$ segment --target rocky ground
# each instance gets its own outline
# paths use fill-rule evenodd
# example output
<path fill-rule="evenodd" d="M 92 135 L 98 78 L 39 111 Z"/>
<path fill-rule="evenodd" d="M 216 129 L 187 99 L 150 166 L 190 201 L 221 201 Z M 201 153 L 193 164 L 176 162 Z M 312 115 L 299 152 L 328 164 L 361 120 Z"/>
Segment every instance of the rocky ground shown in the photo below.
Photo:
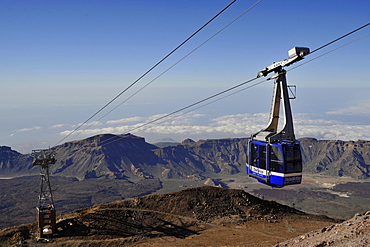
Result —
<path fill-rule="evenodd" d="M 357 214 L 351 219 L 341 223 L 322 228 L 321 230 L 310 232 L 295 238 L 276 245 L 274 247 L 303 247 L 310 246 L 314 247 L 329 246 L 350 246 L 363 247 L 370 246 L 370 210 L 364 214 Z"/>
<path fill-rule="evenodd" d="M 177 192 L 155 195 L 151 195 L 109 203 L 73 211 L 72 213 L 59 216 L 57 220 L 57 235 L 50 239 L 51 243 L 41 243 L 36 241 L 36 223 L 3 229 L 0 233 L 0 246 L 117 246 L 121 245 L 130 246 L 271 246 L 312 231 L 323 228 L 327 229 L 334 224 L 340 222 L 324 216 L 308 214 L 272 201 L 263 200 L 241 190 L 227 189 L 207 186 L 187 189 Z"/>

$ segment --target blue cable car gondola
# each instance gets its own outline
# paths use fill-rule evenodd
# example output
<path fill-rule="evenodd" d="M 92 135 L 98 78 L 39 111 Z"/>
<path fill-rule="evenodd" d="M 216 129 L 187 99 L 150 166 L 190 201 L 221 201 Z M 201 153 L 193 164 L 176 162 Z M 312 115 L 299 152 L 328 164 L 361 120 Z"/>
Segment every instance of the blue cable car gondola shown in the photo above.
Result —
<path fill-rule="evenodd" d="M 302 59 L 305 55 L 309 54 L 309 49 L 304 47 L 295 47 L 289 51 L 289 58 L 277 63 L 274 63 L 258 73 L 257 77 L 264 76 L 271 72 L 275 72 L 275 76 L 271 77 L 275 80 L 274 86 L 273 101 L 271 109 L 269 124 L 266 128 L 252 135 L 248 142 L 246 173 L 251 177 L 256 179 L 260 182 L 273 187 L 282 187 L 287 185 L 300 184 L 302 179 L 302 160 L 300 144 L 295 138 L 294 132 L 292 115 L 289 98 L 288 87 L 286 81 L 286 71 L 282 68 Z M 278 128 L 280 109 L 280 102 L 283 102 L 284 120 L 284 125 L 278 133 Z"/>
<path fill-rule="evenodd" d="M 294 184 L 300 184 L 302 177 L 302 159 L 300 149 L 300 145 L 298 141 L 292 143 L 288 142 L 284 143 L 272 144 L 267 143 L 250 139 L 248 142 L 248 149 L 251 150 L 249 153 L 246 170 L 247 174 L 256 179 L 260 182 L 275 187 L 281 187 Z"/>

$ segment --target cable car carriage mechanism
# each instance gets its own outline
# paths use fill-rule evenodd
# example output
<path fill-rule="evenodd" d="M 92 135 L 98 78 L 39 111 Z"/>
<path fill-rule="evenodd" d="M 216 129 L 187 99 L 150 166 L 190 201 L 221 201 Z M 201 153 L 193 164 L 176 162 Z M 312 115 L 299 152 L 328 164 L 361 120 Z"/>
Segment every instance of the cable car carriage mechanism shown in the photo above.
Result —
<path fill-rule="evenodd" d="M 309 48 L 303 47 L 295 47 L 288 51 L 289 58 L 279 62 L 270 65 L 258 73 L 257 77 L 265 76 L 271 72 L 275 72 L 275 75 L 268 79 L 275 79 L 273 98 L 270 115 L 269 122 L 266 128 L 252 135 L 248 140 L 246 172 L 248 175 L 267 185 L 280 188 L 287 185 L 300 184 L 302 179 L 302 159 L 299 141 L 295 139 L 292 114 L 288 89 L 286 78 L 286 72 L 283 68 L 303 59 L 304 56 L 310 53 Z M 283 126 L 278 133 L 278 127 L 281 101 L 283 107 L 284 121 Z"/>

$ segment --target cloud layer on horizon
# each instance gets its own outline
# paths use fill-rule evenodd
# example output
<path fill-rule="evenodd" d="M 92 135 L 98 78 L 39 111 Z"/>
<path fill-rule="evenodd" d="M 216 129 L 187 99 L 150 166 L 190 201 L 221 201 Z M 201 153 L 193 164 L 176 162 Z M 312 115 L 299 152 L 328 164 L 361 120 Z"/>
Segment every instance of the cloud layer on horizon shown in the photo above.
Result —
<path fill-rule="evenodd" d="M 247 137 L 265 127 L 268 121 L 269 114 L 265 113 L 228 115 L 212 118 L 202 114 L 191 113 L 157 121 L 153 123 L 149 122 L 162 117 L 165 115 L 155 115 L 147 117 L 135 117 L 125 118 L 98 123 L 93 124 L 95 128 L 89 128 L 76 131 L 75 133 L 84 137 L 98 134 L 107 133 L 120 134 L 129 132 L 150 139 L 157 138 L 171 138 L 180 141 L 186 138 L 201 139 L 208 138 Z M 297 138 L 304 137 L 313 137 L 319 139 L 358 140 L 370 140 L 369 125 L 351 124 L 336 120 L 326 119 L 314 114 L 305 114 L 301 113 L 294 116 L 295 133 Z M 69 134 L 71 130 L 64 130 L 59 134 L 65 136 Z"/>

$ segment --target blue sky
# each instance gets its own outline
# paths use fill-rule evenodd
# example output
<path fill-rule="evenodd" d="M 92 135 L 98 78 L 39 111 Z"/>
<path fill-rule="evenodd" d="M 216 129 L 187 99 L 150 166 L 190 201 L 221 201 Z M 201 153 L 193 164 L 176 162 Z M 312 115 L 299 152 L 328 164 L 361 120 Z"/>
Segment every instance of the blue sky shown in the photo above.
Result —
<path fill-rule="evenodd" d="M 175 0 L 95 1 L 0 1 L 0 27 L 1 33 L 0 80 L 1 84 L 0 101 L 0 145 L 7 145 L 18 151 L 25 153 L 37 148 L 46 148 L 54 145 L 79 124 L 83 122 L 194 32 L 228 4 L 232 0 Z M 264 0 L 255 7 L 124 104 L 77 136 L 72 136 L 65 141 L 74 140 L 101 133 L 124 133 L 142 123 L 183 107 L 247 80 L 254 78 L 258 71 L 274 62 L 287 58 L 287 51 L 294 46 L 306 46 L 313 50 L 330 41 L 369 22 L 370 2 L 365 0 L 354 1 L 346 0 L 278 1 Z M 370 84 L 367 75 L 370 58 L 370 35 L 334 52 L 287 73 L 288 83 L 297 85 L 298 98 L 292 102 L 297 137 L 307 136 L 322 139 L 340 139 L 345 140 L 370 139 Z M 267 122 L 273 83 L 267 82 L 176 118 L 131 132 L 152 142 L 168 138 L 179 141 L 189 137 L 195 140 L 211 138 L 246 137 L 264 127 Z M 116 106 L 217 32 L 258 1 L 238 0 L 220 16 L 152 72 L 110 106 Z M 370 32 L 370 26 L 306 58 L 311 59 Z"/>

